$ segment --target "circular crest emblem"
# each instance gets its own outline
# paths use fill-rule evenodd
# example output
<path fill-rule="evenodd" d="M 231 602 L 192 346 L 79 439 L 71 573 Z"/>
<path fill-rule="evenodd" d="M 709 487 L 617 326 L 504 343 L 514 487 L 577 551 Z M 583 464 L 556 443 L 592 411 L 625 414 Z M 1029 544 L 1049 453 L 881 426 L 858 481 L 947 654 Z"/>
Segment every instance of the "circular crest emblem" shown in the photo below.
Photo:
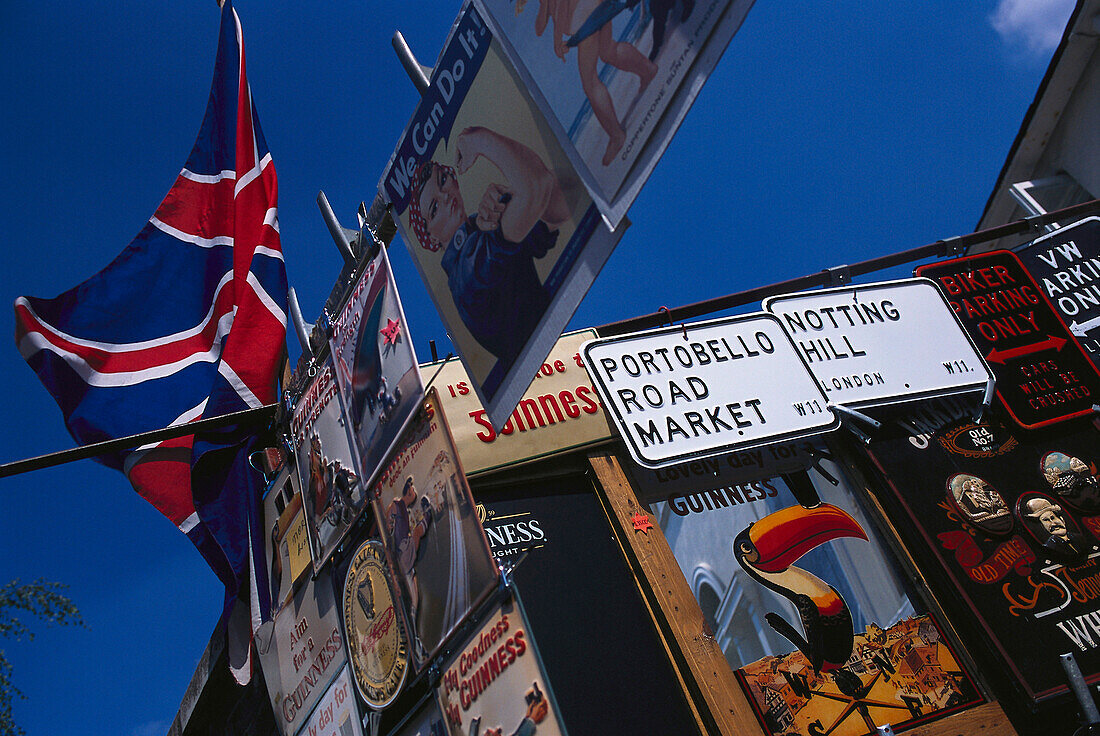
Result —
<path fill-rule="evenodd" d="M 408 647 L 387 579 L 383 547 L 379 541 L 369 540 L 358 548 L 348 569 L 343 592 L 343 616 L 353 674 L 359 693 L 372 708 L 381 709 L 389 705 L 401 691 L 408 669 Z"/>

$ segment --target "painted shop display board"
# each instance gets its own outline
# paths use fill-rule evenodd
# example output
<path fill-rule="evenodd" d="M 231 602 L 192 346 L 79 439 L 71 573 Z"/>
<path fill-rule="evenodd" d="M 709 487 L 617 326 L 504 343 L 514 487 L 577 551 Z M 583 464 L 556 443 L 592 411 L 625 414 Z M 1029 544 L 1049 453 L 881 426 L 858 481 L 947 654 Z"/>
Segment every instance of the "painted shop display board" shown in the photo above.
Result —
<path fill-rule="evenodd" d="M 1073 418 L 1091 415 L 1100 393 L 1100 375 L 1047 297 L 1012 251 L 995 251 L 917 267 L 915 274 L 934 279 L 996 376 L 997 395 L 1015 422 L 1025 428 L 1036 428 Z"/>
<path fill-rule="evenodd" d="M 496 586 L 499 575 L 482 528 L 434 387 L 427 395 L 372 489 L 376 515 L 380 522 L 388 556 L 400 593 L 414 669 L 420 671 L 469 612 Z"/>
<path fill-rule="evenodd" d="M 1078 338 L 1095 366 L 1100 360 L 1100 217 L 1089 217 L 1045 235 L 1017 249 L 1016 253 L 1058 311 L 1074 335 Z"/>
<path fill-rule="evenodd" d="M 393 217 L 492 425 L 501 429 L 623 233 L 624 227 L 609 231 L 567 157 L 475 7 L 466 3 L 434 67 L 431 84 L 417 108 L 378 186 L 384 198 L 393 205 Z"/>
<path fill-rule="evenodd" d="M 680 462 L 729 453 L 734 450 L 796 439 L 835 429 L 839 423 L 825 396 L 778 319 L 770 314 L 756 313 L 594 340 L 584 344 L 581 354 L 612 422 L 623 438 L 632 458 L 643 467 L 658 468 Z"/>
<path fill-rule="evenodd" d="M 906 590 L 904 578 L 870 522 L 842 466 L 824 461 L 823 468 L 840 483 L 834 486 L 813 470 L 796 492 L 778 477 L 727 488 L 702 483 L 654 507 L 658 521 L 718 643 L 742 687 L 764 732 L 773 736 L 836 734 L 860 736 L 890 723 L 896 732 L 974 707 L 985 701 L 934 618 L 920 611 Z"/>
<path fill-rule="evenodd" d="M 762 303 L 765 309 L 778 317 L 830 402 L 852 407 L 875 406 L 939 395 L 983 390 L 993 375 L 934 283 L 926 279 L 908 279 L 769 297 Z"/>
<path fill-rule="evenodd" d="M 424 390 L 415 354 L 385 248 L 381 247 L 375 257 L 362 266 L 362 273 L 350 294 L 347 303 L 333 322 L 330 343 L 337 380 L 351 433 L 355 441 L 358 474 L 365 488 L 396 441 L 402 427 L 419 405 Z"/>
<path fill-rule="evenodd" d="M 507 0 L 478 0 L 489 22 L 500 36 L 555 133 L 609 222 L 616 226 L 644 184 L 733 35 L 752 6 L 752 0 L 659 0 L 649 3 L 585 1 L 581 2 L 516 4 Z"/>
<path fill-rule="evenodd" d="M 303 504 L 314 569 L 319 571 L 367 504 L 367 495 L 364 484 L 356 471 L 358 466 L 338 388 L 333 364 L 330 358 L 318 367 L 316 374 L 295 402 L 291 422 L 291 436 L 295 447 L 297 467 L 302 486 Z"/>
<path fill-rule="evenodd" d="M 558 707 L 542 667 L 532 632 L 516 599 L 510 598 L 495 609 L 443 665 L 437 694 L 449 736 L 488 736 L 496 734 L 520 734 L 527 736 L 565 736 Z"/>
<path fill-rule="evenodd" d="M 562 335 L 537 371 L 533 381 L 510 416 L 498 432 L 494 429 L 478 399 L 460 361 L 452 359 L 443 363 L 435 374 L 436 365 L 426 366 L 424 370 L 435 375 L 434 384 L 439 387 L 439 398 L 451 421 L 452 432 L 465 470 L 469 476 L 546 458 L 610 439 L 612 432 L 579 354 L 580 347 L 587 340 L 596 336 L 593 329 Z"/>
<path fill-rule="evenodd" d="M 956 625 L 973 632 L 976 642 L 985 641 L 1000 662 L 989 671 L 1005 673 L 1035 703 L 1067 691 L 1058 655 L 1072 650 L 1088 680 L 1100 682 L 1100 638 L 1095 634 L 1100 596 L 1100 497 L 1096 463 L 1100 460 L 1100 432 L 1086 422 L 1029 433 L 1000 423 L 974 423 L 970 406 L 941 401 L 914 408 L 900 418 L 904 434 L 874 438 L 865 449 L 882 479 L 881 501 L 943 603 L 954 605 Z"/>

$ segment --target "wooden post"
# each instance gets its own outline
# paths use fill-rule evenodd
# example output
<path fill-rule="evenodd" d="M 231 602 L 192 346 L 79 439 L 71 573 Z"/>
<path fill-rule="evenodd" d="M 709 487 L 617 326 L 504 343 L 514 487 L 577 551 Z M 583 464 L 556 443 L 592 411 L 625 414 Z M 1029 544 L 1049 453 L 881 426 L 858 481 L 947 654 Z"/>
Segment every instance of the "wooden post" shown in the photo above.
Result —
<path fill-rule="evenodd" d="M 662 532 L 656 525 L 646 531 L 635 531 L 633 517 L 643 513 L 649 521 L 653 521 L 646 508 L 640 504 L 616 457 L 607 452 L 589 456 L 618 536 L 641 577 L 643 590 L 660 622 L 667 625 L 673 640 L 669 643 L 678 667 L 692 697 L 705 722 L 710 720 L 721 734 L 760 734 L 760 726 L 724 655 L 717 644 Z"/>

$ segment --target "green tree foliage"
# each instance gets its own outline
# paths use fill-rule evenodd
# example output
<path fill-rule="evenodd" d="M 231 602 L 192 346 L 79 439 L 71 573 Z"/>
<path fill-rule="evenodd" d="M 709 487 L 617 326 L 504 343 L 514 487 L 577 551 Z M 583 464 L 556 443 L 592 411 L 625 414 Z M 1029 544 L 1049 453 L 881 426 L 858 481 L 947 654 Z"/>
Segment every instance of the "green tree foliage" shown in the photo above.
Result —
<path fill-rule="evenodd" d="M 17 640 L 33 640 L 34 634 L 25 622 L 28 615 L 51 624 L 85 626 L 84 622 L 78 610 L 71 600 L 60 592 L 68 586 L 39 579 L 23 585 L 17 579 L 0 587 L 0 637 Z M 14 736 L 26 733 L 13 721 L 12 706 L 14 697 L 25 697 L 14 685 L 12 679 L 12 667 L 3 650 L 0 650 L 0 736 Z"/>

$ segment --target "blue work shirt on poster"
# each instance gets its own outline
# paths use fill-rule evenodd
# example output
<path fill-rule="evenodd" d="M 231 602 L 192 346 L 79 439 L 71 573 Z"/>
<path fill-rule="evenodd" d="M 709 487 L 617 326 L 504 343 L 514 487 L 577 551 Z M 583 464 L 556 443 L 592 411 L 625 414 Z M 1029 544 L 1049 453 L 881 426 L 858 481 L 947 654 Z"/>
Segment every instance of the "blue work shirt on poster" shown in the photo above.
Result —
<path fill-rule="evenodd" d="M 506 240 L 500 230 L 482 231 L 477 227 L 474 216 L 470 216 L 452 238 L 443 254 L 441 264 L 448 277 L 448 285 L 461 319 L 475 339 L 499 360 L 493 372 L 509 369 L 549 305 L 550 296 L 540 280 L 533 260 L 542 257 L 557 243 L 558 230 L 551 231 L 541 220 L 518 244 Z"/>

